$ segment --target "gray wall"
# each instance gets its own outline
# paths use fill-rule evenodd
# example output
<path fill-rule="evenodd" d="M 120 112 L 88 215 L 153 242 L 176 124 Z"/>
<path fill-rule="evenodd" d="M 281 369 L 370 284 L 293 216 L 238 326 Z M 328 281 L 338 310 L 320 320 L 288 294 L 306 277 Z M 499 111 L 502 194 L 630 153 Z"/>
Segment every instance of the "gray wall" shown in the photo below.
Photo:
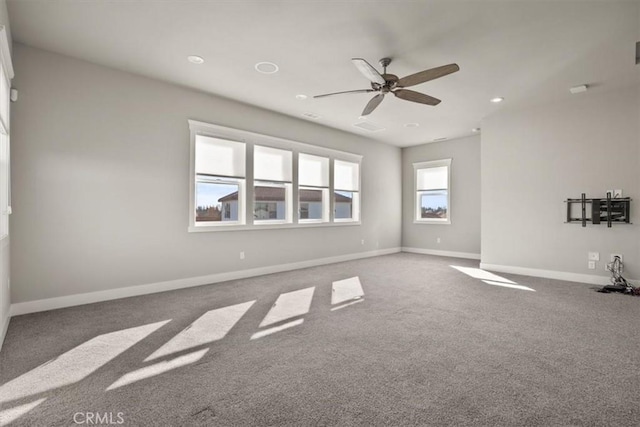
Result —
<path fill-rule="evenodd" d="M 249 106 L 17 44 L 13 45 L 17 85 L 20 89 L 20 101 L 13 106 L 13 156 L 14 212 L 12 224 L 12 303 L 20 302 L 301 261 L 401 246 L 401 150 L 372 140 Z M 362 226 L 199 233 L 188 233 L 189 133 L 187 118 L 276 136 L 364 155 L 362 170 Z M 239 251 L 245 251 L 246 260 L 239 260 Z"/>
<path fill-rule="evenodd" d="M 597 87 L 588 92 L 577 95 L 567 102 L 519 111 L 498 113 L 484 120 L 482 126 L 482 263 L 605 276 L 604 263 L 612 252 L 624 254 L 627 278 L 640 278 L 640 230 L 640 130 L 639 126 L 640 92 L 638 86 L 607 93 L 599 93 Z M 577 198 L 584 192 L 589 197 L 605 196 L 607 189 L 622 189 L 624 196 L 632 197 L 632 225 L 617 225 L 610 229 L 603 225 L 591 225 L 583 228 L 579 225 L 564 223 L 566 213 L 564 199 Z M 587 251 L 600 251 L 601 259 L 595 271 L 587 269 Z"/>
<path fill-rule="evenodd" d="M 418 146 L 405 148 L 402 151 L 403 179 L 403 218 L 402 239 L 403 247 L 480 254 L 480 136 L 474 136 L 453 140 L 426 144 Z M 413 163 L 448 158 L 452 158 L 451 173 L 451 224 L 414 224 L 414 202 Z M 439 236 L 441 243 L 436 243 Z"/>

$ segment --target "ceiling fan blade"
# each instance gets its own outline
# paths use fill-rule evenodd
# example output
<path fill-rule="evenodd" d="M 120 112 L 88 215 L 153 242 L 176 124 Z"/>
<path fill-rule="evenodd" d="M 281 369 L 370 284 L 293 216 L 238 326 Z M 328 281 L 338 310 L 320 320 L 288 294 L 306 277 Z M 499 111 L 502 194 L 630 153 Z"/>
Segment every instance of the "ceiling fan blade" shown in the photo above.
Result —
<path fill-rule="evenodd" d="M 382 101 L 384 99 L 384 95 L 385 94 L 381 93 L 372 98 L 368 103 L 363 111 L 361 115 L 365 116 L 369 114 L 375 110 Z"/>
<path fill-rule="evenodd" d="M 364 93 L 375 92 L 375 90 L 373 89 L 363 89 L 361 90 L 355 90 L 338 92 L 325 94 L 319 95 L 314 96 L 313 98 L 318 98 L 335 95 L 341 94 L 354 93 Z"/>
<path fill-rule="evenodd" d="M 395 96 L 404 100 L 435 106 L 442 101 L 438 99 L 428 95 L 413 91 L 411 90 L 400 89 L 393 91 Z"/>
<path fill-rule="evenodd" d="M 397 83 L 396 87 L 409 87 L 435 79 L 439 78 L 452 73 L 456 72 L 460 69 L 458 65 L 454 63 L 426 70 L 401 78 Z"/>
<path fill-rule="evenodd" d="M 358 70 L 368 79 L 372 82 L 377 83 L 381 85 L 385 85 L 385 80 L 379 72 L 365 60 L 361 58 L 353 58 L 352 61 Z"/>

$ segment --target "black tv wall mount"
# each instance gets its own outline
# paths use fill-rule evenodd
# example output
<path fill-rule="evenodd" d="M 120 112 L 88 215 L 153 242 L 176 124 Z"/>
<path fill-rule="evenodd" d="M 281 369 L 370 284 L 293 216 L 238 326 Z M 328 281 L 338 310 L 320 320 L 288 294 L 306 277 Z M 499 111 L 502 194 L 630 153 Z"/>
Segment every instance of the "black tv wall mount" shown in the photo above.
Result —
<path fill-rule="evenodd" d="M 631 198 L 612 198 L 610 193 L 608 192 L 605 198 L 586 198 L 586 194 L 582 193 L 581 198 L 575 199 L 570 198 L 566 200 L 567 208 L 567 214 L 566 223 L 581 223 L 585 228 L 588 222 L 595 224 L 607 223 L 607 227 L 612 227 L 612 224 L 631 224 L 630 219 L 630 206 Z M 580 217 L 574 216 L 572 212 L 577 204 L 580 204 Z"/>

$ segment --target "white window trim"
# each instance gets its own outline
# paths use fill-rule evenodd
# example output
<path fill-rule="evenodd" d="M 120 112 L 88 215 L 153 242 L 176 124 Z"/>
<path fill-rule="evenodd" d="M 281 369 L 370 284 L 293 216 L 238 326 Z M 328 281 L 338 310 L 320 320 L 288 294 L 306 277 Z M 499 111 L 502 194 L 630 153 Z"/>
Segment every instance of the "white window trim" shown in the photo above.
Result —
<path fill-rule="evenodd" d="M 10 51 L 7 32 L 7 28 L 0 25 L 0 65 L 4 71 L 4 76 L 7 81 L 7 91 L 6 95 L 9 99 L 3 100 L 7 102 L 6 122 L 1 120 L 0 121 L 1 130 L 6 136 L 5 152 L 1 155 L 5 157 L 6 165 L 6 169 L 3 173 L 2 180 L 2 185 L 6 187 L 6 200 L 0 208 L 0 214 L 4 217 L 6 214 L 6 218 L 0 218 L 0 221 L 6 221 L 6 230 L 2 230 L 0 236 L 0 240 L 3 240 L 9 236 L 9 217 L 12 211 L 11 204 L 11 172 L 10 139 L 10 105 L 11 81 L 14 77 L 14 71 Z"/>
<path fill-rule="evenodd" d="M 362 187 L 362 155 L 332 149 L 280 138 L 194 120 L 188 120 L 190 132 L 189 211 L 188 232 L 213 232 L 245 230 L 259 230 L 289 228 L 302 228 L 348 226 L 361 225 Z M 244 223 L 219 224 L 195 224 L 195 207 L 195 143 L 196 135 L 200 135 L 246 143 L 244 190 L 244 208 L 239 215 L 253 212 L 254 185 L 253 172 L 253 146 L 257 145 L 288 150 L 292 152 L 293 163 L 292 178 L 292 195 L 291 200 L 292 218 L 291 222 L 281 222 L 275 223 L 271 221 L 254 223 L 253 215 L 246 215 Z M 330 214 L 327 222 L 309 222 L 299 219 L 298 174 L 298 153 L 309 154 L 329 158 L 329 192 Z M 335 219 L 333 212 L 333 164 L 335 160 L 358 163 L 358 188 L 359 206 L 357 219 Z"/>
<path fill-rule="evenodd" d="M 439 160 L 419 162 L 413 163 L 414 172 L 413 177 L 413 187 L 414 211 L 413 209 L 414 224 L 430 224 L 451 225 L 451 212 L 452 214 L 451 203 L 451 168 L 452 158 Z M 439 167 L 447 166 L 447 219 L 421 218 L 420 201 L 420 195 L 417 186 L 417 182 L 418 170 Z"/>

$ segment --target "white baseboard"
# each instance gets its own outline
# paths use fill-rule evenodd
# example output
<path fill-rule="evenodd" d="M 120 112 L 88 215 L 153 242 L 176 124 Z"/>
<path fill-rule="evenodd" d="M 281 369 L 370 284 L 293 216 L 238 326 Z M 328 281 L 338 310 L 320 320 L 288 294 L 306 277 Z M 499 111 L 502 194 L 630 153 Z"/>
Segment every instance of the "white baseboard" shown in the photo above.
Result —
<path fill-rule="evenodd" d="M 402 252 L 405 252 L 423 254 L 440 256 L 449 257 L 464 258 L 469 259 L 480 260 L 482 256 L 478 253 L 470 253 L 464 252 L 446 251 L 429 249 L 406 247 L 402 247 Z"/>
<path fill-rule="evenodd" d="M 11 305 L 11 315 L 13 316 L 62 308 L 111 300 L 179 289 L 233 280 L 323 265 L 395 253 L 401 252 L 401 247 L 392 248 L 337 256 L 265 267 L 180 279 L 94 292 L 16 303 Z"/>
<path fill-rule="evenodd" d="M 602 286 L 610 284 L 610 276 L 601 276 L 550 270 L 537 269 L 522 267 L 480 263 L 480 268 L 484 270 L 529 276 L 553 279 L 565 281 L 576 282 Z M 640 280 L 629 280 L 629 282 L 636 286 L 640 285 Z"/>

